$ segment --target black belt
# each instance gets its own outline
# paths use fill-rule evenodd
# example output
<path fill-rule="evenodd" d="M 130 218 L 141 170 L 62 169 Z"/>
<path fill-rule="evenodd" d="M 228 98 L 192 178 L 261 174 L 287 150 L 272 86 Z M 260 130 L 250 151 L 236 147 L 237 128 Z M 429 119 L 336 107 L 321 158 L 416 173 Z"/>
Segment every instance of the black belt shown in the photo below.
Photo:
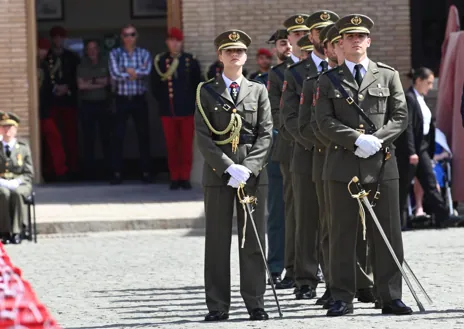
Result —
<path fill-rule="evenodd" d="M 239 144 L 253 144 L 255 143 L 257 139 L 257 135 L 251 134 L 241 134 L 239 137 Z M 225 140 L 226 138 L 221 137 L 223 136 L 218 136 L 214 135 L 213 140 L 219 141 L 220 140 Z"/>

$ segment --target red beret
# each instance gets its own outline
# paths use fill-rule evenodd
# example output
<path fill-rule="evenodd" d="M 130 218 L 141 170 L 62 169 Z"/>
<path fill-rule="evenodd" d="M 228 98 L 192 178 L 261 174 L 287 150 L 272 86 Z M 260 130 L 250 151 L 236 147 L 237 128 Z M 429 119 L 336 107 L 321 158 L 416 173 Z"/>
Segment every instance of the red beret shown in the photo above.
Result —
<path fill-rule="evenodd" d="M 38 48 L 41 49 L 45 49 L 47 50 L 51 48 L 51 45 L 49 39 L 43 37 L 38 39 Z"/>
<path fill-rule="evenodd" d="M 66 29 L 61 26 L 55 26 L 51 28 L 50 32 L 50 36 L 52 37 L 59 36 L 65 38 L 67 36 L 67 32 Z"/>
<path fill-rule="evenodd" d="M 257 53 L 257 56 L 259 56 L 263 55 L 267 57 L 272 58 L 272 54 L 269 49 L 264 48 L 260 48 Z"/>
<path fill-rule="evenodd" d="M 180 41 L 183 41 L 183 31 L 178 28 L 174 27 L 170 29 L 169 28 L 168 34 L 168 38 L 171 38 L 176 39 Z"/>

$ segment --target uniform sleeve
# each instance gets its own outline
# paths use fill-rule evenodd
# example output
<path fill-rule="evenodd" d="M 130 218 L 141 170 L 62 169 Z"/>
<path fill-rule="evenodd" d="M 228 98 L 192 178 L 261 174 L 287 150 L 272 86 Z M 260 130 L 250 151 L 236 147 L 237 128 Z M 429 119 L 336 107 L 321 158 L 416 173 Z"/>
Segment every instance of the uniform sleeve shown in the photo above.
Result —
<path fill-rule="evenodd" d="M 24 161 L 23 169 L 22 171 L 17 178 L 21 180 L 21 184 L 25 184 L 28 185 L 32 184 L 34 173 L 32 158 L 31 153 L 29 146 L 25 145 L 26 150 L 25 151 L 23 157 L 24 155 L 23 163 Z"/>
<path fill-rule="evenodd" d="M 414 131 L 414 109 L 411 98 L 407 96 L 406 97 L 406 101 L 408 109 L 408 124 L 406 130 L 407 139 L 409 155 L 419 154 L 419 150 L 416 150 Z"/>
<path fill-rule="evenodd" d="M 222 177 L 227 168 L 234 163 L 222 150 L 219 146 L 215 144 L 212 138 L 212 133 L 207 126 L 203 117 L 196 103 L 196 110 L 194 115 L 196 139 L 198 147 L 205 160 L 213 169 L 219 177 Z M 207 106 L 202 101 L 202 107 L 203 107 L 205 116 L 210 120 L 209 113 Z M 200 95 L 200 100 L 204 100 L 207 96 L 202 88 Z"/>
<path fill-rule="evenodd" d="M 319 93 L 316 103 L 316 108 L 315 112 L 317 123 L 322 134 L 328 137 L 328 139 L 344 147 L 349 150 L 354 151 L 355 149 L 355 142 L 361 133 L 347 126 L 338 120 L 335 115 L 335 111 L 333 101 L 329 97 L 329 93 L 332 88 L 329 78 L 325 74 L 320 78 Z"/>
<path fill-rule="evenodd" d="M 275 129 L 280 129 L 280 103 L 281 93 L 282 87 L 279 82 L 279 79 L 276 73 L 271 69 L 269 73 L 268 80 L 268 93 L 270 102 L 272 117 Z"/>
<path fill-rule="evenodd" d="M 300 97 L 300 101 L 298 119 L 298 129 L 304 143 L 303 144 L 306 148 L 310 148 L 317 143 L 316 137 L 310 124 L 312 115 L 312 110 L 313 96 L 312 87 L 314 83 L 314 80 L 306 80 L 303 82 L 302 93 Z"/>
<path fill-rule="evenodd" d="M 286 133 L 285 131 L 282 135 L 285 139 L 292 140 L 292 139 L 303 145 L 305 144 L 305 140 L 302 137 L 299 132 L 298 123 L 298 113 L 300 101 L 300 94 L 297 93 L 296 84 L 295 79 L 289 68 L 285 72 L 286 88 L 283 88 L 282 94 L 281 117 L 281 121 L 285 128 Z"/>
<path fill-rule="evenodd" d="M 398 71 L 395 71 L 389 84 L 390 94 L 387 101 L 387 115 L 389 116 L 388 121 L 377 131 L 373 135 L 384 141 L 383 145 L 389 146 L 394 142 L 407 127 L 408 123 L 408 115 L 407 104 Z"/>
<path fill-rule="evenodd" d="M 257 139 L 242 163 L 246 167 L 251 170 L 253 174 L 257 177 L 267 161 L 268 155 L 272 142 L 272 132 L 273 126 L 270 102 L 268 97 L 268 93 L 264 85 L 259 85 L 261 91 L 260 92 L 258 107 L 258 134 Z"/>
<path fill-rule="evenodd" d="M 317 139 L 323 144 L 327 147 L 329 146 L 330 142 L 330 141 L 326 136 L 322 134 L 317 123 L 315 112 L 316 110 L 316 105 L 317 101 L 315 97 L 314 98 L 314 104 L 312 104 L 311 108 L 312 116 L 311 114 L 310 124 L 314 134 Z M 313 96 L 315 92 L 316 93 L 317 93 L 317 89 L 319 86 L 319 81 L 317 81 L 314 85 L 313 92 Z"/>

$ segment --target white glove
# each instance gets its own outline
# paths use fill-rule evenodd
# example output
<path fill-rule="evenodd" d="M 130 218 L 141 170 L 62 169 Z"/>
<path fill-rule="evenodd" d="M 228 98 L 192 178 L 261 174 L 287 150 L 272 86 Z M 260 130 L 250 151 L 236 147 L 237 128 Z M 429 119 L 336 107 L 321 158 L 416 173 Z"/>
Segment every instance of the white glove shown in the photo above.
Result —
<path fill-rule="evenodd" d="M 360 148 L 358 147 L 354 153 L 357 156 L 361 158 L 367 158 L 370 156 L 367 153 Z"/>
<path fill-rule="evenodd" d="M 5 187 L 9 188 L 7 189 L 13 190 L 17 189 L 20 185 L 21 182 L 17 179 L 12 179 L 14 180 L 7 180 L 7 185 Z"/>
<path fill-rule="evenodd" d="M 241 183 L 246 183 L 250 176 L 251 172 L 249 169 L 242 165 L 235 164 L 231 164 L 226 170 L 226 172 L 230 174 L 234 179 Z"/>
<path fill-rule="evenodd" d="M 232 187 L 233 188 L 238 188 L 240 186 L 240 182 L 234 178 L 232 176 L 229 180 L 228 184 L 227 185 Z"/>
<path fill-rule="evenodd" d="M 355 144 L 356 145 L 360 148 L 369 156 L 370 156 L 378 152 L 382 146 L 383 141 L 372 135 L 361 134 L 356 141 Z"/>
<path fill-rule="evenodd" d="M 4 187 L 8 188 L 8 180 L 1 178 L 0 179 L 0 187 Z"/>

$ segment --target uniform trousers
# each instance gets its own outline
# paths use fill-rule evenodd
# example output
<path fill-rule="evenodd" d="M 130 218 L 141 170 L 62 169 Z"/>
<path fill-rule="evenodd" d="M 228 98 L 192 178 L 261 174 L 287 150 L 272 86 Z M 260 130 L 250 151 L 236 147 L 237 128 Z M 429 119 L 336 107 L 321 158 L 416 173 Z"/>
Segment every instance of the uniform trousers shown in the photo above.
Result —
<path fill-rule="evenodd" d="M 76 107 L 67 106 L 52 106 L 50 109 L 50 115 L 61 134 L 63 144 L 66 157 L 67 165 L 69 171 L 75 173 L 78 169 L 79 154 L 78 141 L 78 116 Z"/>
<path fill-rule="evenodd" d="M 194 117 L 192 116 L 171 117 L 167 116 L 162 116 L 161 119 L 163 127 L 167 150 L 168 164 L 170 175 L 170 179 L 174 181 L 181 180 L 189 180 L 192 167 L 193 155 L 194 122 Z"/>
<path fill-rule="evenodd" d="M 43 158 L 44 164 L 44 172 L 52 172 L 56 177 L 63 176 L 67 171 L 66 160 L 66 156 L 63 147 L 61 136 L 55 123 L 52 119 L 49 118 L 45 119 L 41 119 L 40 122 L 41 135 L 45 145 L 44 146 L 46 156 Z"/>
<path fill-rule="evenodd" d="M 294 196 L 293 192 L 292 175 L 290 171 L 290 162 L 280 162 L 280 168 L 283 179 L 283 189 L 285 213 L 285 251 L 284 264 L 286 271 L 286 276 L 292 278 L 294 277 L 295 255 L 295 234 L 296 230 L 295 213 Z"/>
<path fill-rule="evenodd" d="M 20 185 L 18 188 L 11 190 L 5 187 L 0 187 L 0 233 L 10 233 L 17 234 L 21 233 L 21 228 L 27 213 L 27 206 L 24 201 L 24 197 L 30 196 L 32 189 L 30 185 Z"/>
<path fill-rule="evenodd" d="M 329 180 L 328 184 L 331 203 L 331 223 L 329 231 L 330 253 L 331 292 L 334 300 L 340 300 L 349 303 L 353 300 L 357 288 L 357 246 L 359 237 L 361 233 L 360 226 L 359 208 L 358 204 L 347 191 L 347 183 Z M 376 291 L 382 301 L 387 302 L 396 299 L 401 299 L 402 293 L 402 276 L 370 215 L 366 209 L 366 231 L 368 240 L 373 249 Z M 374 209 L 380 223 L 401 264 L 403 260 L 403 246 L 399 216 L 398 180 L 387 180 L 382 182 L 382 193 Z M 376 191 L 376 184 L 364 184 L 365 190 Z"/>
<path fill-rule="evenodd" d="M 230 274 L 230 252 L 232 233 L 232 224 L 234 209 L 234 203 L 236 204 L 239 247 L 240 281 L 240 289 L 241 295 L 249 312 L 257 308 L 264 308 L 264 295 L 266 288 L 266 270 L 252 225 L 248 218 L 245 236 L 245 246 L 241 249 L 241 243 L 243 235 L 243 228 L 245 220 L 243 208 L 237 199 L 237 190 L 228 186 L 221 186 L 217 187 L 204 187 L 204 198 L 206 225 L 205 240 L 205 281 L 206 303 L 209 311 L 217 311 L 228 312 L 230 308 L 231 297 Z M 258 202 L 252 215 L 256 225 L 260 241 L 263 247 L 265 246 L 265 234 L 266 230 L 265 213 L 265 202 Z M 258 200 L 263 200 L 267 195 L 267 186 L 259 186 L 255 194 Z"/>

